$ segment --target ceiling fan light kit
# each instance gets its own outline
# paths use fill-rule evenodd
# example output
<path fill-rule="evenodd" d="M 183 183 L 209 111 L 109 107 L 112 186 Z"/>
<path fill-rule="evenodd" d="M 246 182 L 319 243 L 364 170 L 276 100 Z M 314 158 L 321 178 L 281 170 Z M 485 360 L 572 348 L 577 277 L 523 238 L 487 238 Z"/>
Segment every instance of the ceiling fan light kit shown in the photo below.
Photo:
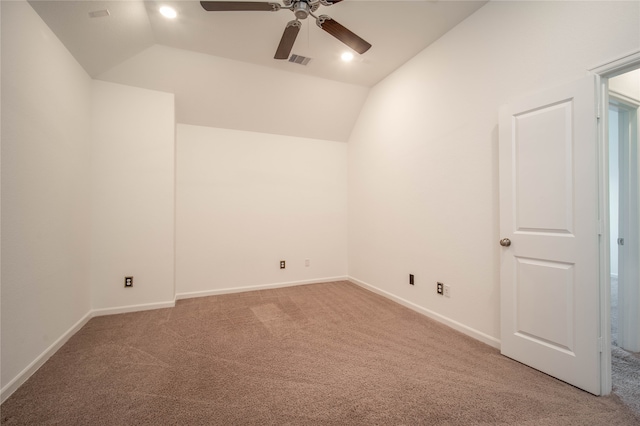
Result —
<path fill-rule="evenodd" d="M 202 7 L 207 11 L 265 11 L 276 12 L 282 9 L 287 9 L 294 13 L 295 19 L 287 23 L 274 57 L 276 59 L 288 59 L 301 27 L 301 20 L 305 19 L 310 15 L 316 19 L 316 25 L 361 55 L 371 48 L 371 44 L 349 30 L 327 15 L 314 16 L 314 12 L 321 6 L 330 6 L 343 0 L 283 0 L 284 6 L 278 3 L 268 2 L 242 1 L 217 1 L 200 1 Z"/>

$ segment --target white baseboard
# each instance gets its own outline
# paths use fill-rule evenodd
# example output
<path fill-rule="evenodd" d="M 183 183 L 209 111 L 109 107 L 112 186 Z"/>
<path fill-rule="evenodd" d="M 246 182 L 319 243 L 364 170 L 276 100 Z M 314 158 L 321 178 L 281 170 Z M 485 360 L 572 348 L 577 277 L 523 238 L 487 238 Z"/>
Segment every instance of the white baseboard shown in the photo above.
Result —
<path fill-rule="evenodd" d="M 8 398 L 24 383 L 71 337 L 87 323 L 91 318 L 101 316 L 135 312 L 166 308 L 170 308 L 175 306 L 175 300 L 172 301 L 133 305 L 111 308 L 106 308 L 94 309 L 90 311 L 59 338 L 6 385 L 0 391 L 0 404 Z M 347 276 L 327 278 L 253 286 L 248 287 L 232 288 L 199 292 L 176 294 L 176 300 L 204 296 L 241 292 L 264 289 L 277 288 L 334 281 L 347 280 Z"/>
<path fill-rule="evenodd" d="M 456 321 L 406 300 L 353 277 L 348 277 L 349 281 L 364 288 L 396 302 L 406 307 L 437 321 L 450 327 L 460 332 L 495 348 L 499 349 L 501 344 L 500 340 Z"/>
<path fill-rule="evenodd" d="M 399 303 L 411 309 L 446 325 L 469 336 L 496 348 L 500 348 L 500 341 L 495 338 L 422 307 L 355 278 L 346 276 L 339 276 L 316 279 L 249 286 L 176 294 L 176 300 L 199 297 L 243 292 L 287 287 L 328 282 L 349 280 L 355 284 Z M 14 392 L 34 373 L 72 336 L 93 317 L 174 307 L 175 301 L 148 304 L 132 305 L 122 307 L 95 309 L 89 312 L 75 324 L 5 386 L 0 390 L 1 402 L 5 401 Z"/>
<path fill-rule="evenodd" d="M 116 314 L 172 307 L 175 307 L 175 301 L 158 303 L 135 305 L 114 308 L 96 309 L 90 311 L 68 330 L 6 385 L 0 390 L 0 404 L 8 398 L 24 383 L 62 346 L 93 317 Z"/>
<path fill-rule="evenodd" d="M 62 346 L 79 330 L 94 316 L 91 310 L 77 322 L 53 343 L 14 378 L 1 389 L 0 394 L 0 403 L 2 403 L 8 398 L 24 383 Z"/>
<path fill-rule="evenodd" d="M 218 295 L 269 289 L 281 288 L 302 285 L 322 283 L 336 281 L 345 281 L 349 279 L 347 276 L 340 276 L 336 277 L 329 277 L 316 279 L 297 281 L 278 283 L 259 285 L 238 287 L 192 292 L 176 293 L 176 300 Z"/>
<path fill-rule="evenodd" d="M 119 307 L 112 308 L 108 308 L 94 309 L 92 313 L 94 317 L 101 316 L 118 314 L 136 312 L 142 311 L 159 309 L 166 308 L 170 308 L 175 306 L 175 301 L 168 301 L 166 302 L 161 302 L 145 304 L 131 305 Z"/>

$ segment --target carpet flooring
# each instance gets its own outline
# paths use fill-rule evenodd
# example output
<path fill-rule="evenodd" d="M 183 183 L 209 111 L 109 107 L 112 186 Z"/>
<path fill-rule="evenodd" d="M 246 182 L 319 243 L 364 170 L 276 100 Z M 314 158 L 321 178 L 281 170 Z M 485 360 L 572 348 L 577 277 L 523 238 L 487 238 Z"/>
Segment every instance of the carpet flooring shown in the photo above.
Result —
<path fill-rule="evenodd" d="M 181 300 L 174 308 L 93 318 L 0 407 L 2 425 L 45 424 L 84 425 L 305 425 L 309 424 L 338 425 L 640 425 L 640 419 L 614 396 L 598 398 L 500 355 L 499 351 L 346 281 Z"/>
<path fill-rule="evenodd" d="M 619 397 L 622 402 L 633 410 L 636 414 L 640 415 L 640 353 L 628 351 L 618 346 L 618 281 L 617 277 L 611 277 L 611 339 L 612 343 L 611 352 L 612 374 L 612 392 Z"/>

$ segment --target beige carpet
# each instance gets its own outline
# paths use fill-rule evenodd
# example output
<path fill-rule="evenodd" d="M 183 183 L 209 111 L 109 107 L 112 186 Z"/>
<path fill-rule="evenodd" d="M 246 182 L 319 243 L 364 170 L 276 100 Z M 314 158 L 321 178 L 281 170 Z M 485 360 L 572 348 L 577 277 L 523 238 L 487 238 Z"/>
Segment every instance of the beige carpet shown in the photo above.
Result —
<path fill-rule="evenodd" d="M 628 351 L 619 347 L 618 342 L 618 281 L 617 277 L 611 277 L 611 338 L 612 342 L 611 353 L 613 393 L 626 405 L 633 410 L 636 414 L 640 415 L 640 353 Z"/>
<path fill-rule="evenodd" d="M 501 356 L 497 350 L 458 333 L 390 301 L 347 282 L 337 282 L 179 301 L 175 308 L 96 318 L 92 319 L 1 407 L 2 424 L 126 425 L 297 424 L 356 425 L 473 425 L 490 424 L 550 425 L 640 425 L 640 420 L 614 397 L 598 398 Z"/>

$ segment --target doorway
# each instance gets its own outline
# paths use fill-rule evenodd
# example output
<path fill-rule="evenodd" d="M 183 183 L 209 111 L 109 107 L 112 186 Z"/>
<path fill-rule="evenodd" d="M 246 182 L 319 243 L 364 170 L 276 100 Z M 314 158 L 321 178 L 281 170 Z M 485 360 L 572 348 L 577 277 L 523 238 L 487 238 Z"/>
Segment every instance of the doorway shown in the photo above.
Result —
<path fill-rule="evenodd" d="M 635 411 L 640 413 L 640 275 L 639 271 L 640 251 L 639 181 L 638 166 L 638 116 L 640 109 L 640 70 L 636 70 L 608 79 L 608 116 L 609 192 L 609 236 L 610 272 L 611 374 L 613 392 Z"/>

